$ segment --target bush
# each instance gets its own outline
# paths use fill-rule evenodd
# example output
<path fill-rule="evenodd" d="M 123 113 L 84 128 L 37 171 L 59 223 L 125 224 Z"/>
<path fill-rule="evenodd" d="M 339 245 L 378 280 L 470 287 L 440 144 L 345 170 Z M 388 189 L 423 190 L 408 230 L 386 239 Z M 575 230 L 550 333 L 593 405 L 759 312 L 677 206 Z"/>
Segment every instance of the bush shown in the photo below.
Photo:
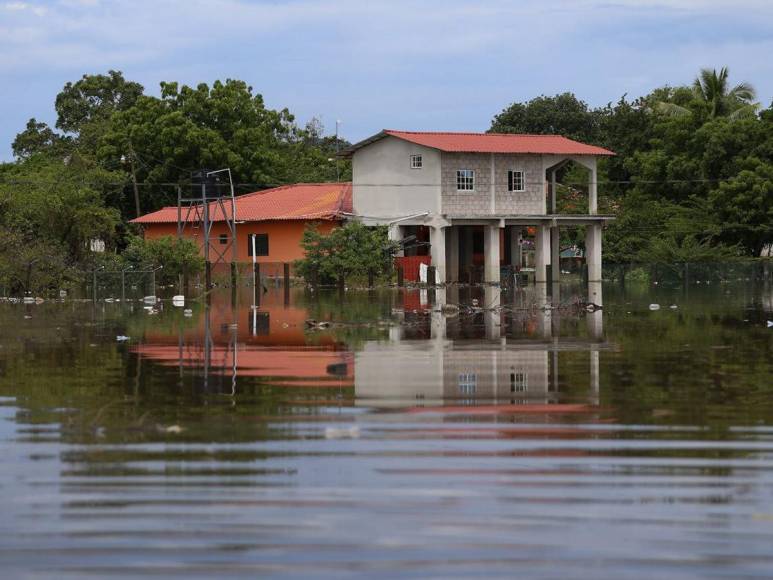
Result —
<path fill-rule="evenodd" d="M 398 245 L 388 239 L 388 231 L 386 226 L 367 227 L 358 222 L 349 222 L 335 229 L 328 235 L 320 234 L 316 224 L 309 224 L 304 232 L 302 244 L 306 257 L 295 262 L 295 269 L 308 281 L 315 281 L 320 284 L 333 284 L 342 276 L 345 280 L 355 278 L 365 279 L 369 273 L 380 279 L 387 278 L 391 275 L 393 258 Z"/>
<path fill-rule="evenodd" d="M 157 279 L 160 284 L 176 283 L 181 275 L 194 275 L 204 270 L 205 263 L 195 242 L 184 238 L 179 239 L 171 236 L 166 236 L 155 239 L 144 239 L 140 237 L 132 237 L 122 255 L 123 262 L 137 270 L 162 268 L 157 274 Z"/>

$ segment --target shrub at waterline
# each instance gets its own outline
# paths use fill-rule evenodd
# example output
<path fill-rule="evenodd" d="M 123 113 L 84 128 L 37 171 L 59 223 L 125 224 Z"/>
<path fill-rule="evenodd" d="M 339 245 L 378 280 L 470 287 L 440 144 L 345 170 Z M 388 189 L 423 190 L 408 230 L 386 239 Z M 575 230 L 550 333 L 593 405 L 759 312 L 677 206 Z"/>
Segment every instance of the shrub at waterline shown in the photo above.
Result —
<path fill-rule="evenodd" d="M 393 257 L 398 247 L 397 243 L 389 240 L 387 226 L 366 227 L 359 222 L 349 222 L 326 235 L 320 233 L 316 224 L 309 224 L 304 232 L 302 241 L 305 257 L 295 262 L 296 271 L 309 282 L 323 284 L 334 284 L 341 278 L 345 280 L 365 280 L 370 273 L 380 280 L 389 279 L 393 266 Z"/>

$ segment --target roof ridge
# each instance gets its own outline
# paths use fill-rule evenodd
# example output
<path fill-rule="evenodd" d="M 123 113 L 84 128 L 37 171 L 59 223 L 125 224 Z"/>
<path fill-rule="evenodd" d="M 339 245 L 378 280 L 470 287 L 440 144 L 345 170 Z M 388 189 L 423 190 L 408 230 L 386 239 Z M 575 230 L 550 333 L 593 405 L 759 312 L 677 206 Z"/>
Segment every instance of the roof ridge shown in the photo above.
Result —
<path fill-rule="evenodd" d="M 560 134 L 518 133 L 490 132 L 475 132 L 453 131 L 409 131 L 390 129 L 385 129 L 384 132 L 391 133 L 398 133 L 416 135 L 460 135 L 483 136 L 533 137 L 542 137 L 572 139 Z"/>

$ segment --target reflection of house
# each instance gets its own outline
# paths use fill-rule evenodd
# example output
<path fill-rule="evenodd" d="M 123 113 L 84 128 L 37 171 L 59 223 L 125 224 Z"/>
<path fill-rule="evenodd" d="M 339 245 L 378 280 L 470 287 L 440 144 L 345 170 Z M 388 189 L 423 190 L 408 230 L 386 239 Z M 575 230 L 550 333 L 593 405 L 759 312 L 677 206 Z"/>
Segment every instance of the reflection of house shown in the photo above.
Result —
<path fill-rule="evenodd" d="M 499 282 L 501 265 L 522 266 L 521 241 L 528 227 L 535 228 L 536 281 L 546 281 L 546 265 L 552 265 L 552 280 L 558 280 L 559 227 L 585 226 L 590 281 L 601 280 L 601 227 L 611 217 L 598 215 L 596 159 L 600 156 L 614 155 L 611 151 L 555 135 L 532 135 L 397 131 L 385 130 L 352 146 L 345 154 L 353 159 L 353 210 L 365 223 L 389 225 L 393 240 L 411 239 L 412 244 L 406 255 L 413 265 L 419 255 L 436 267 L 438 282 L 467 280 L 479 266 L 486 282 Z M 558 214 L 556 207 L 556 173 L 569 163 L 576 163 L 588 171 L 588 211 L 578 215 Z"/>
<path fill-rule="evenodd" d="M 253 236 L 257 262 L 290 262 L 302 258 L 301 238 L 307 223 L 317 223 L 321 232 L 327 233 L 344 218 L 344 214 L 351 212 L 351 183 L 326 183 L 322 184 L 295 184 L 238 196 L 236 202 L 237 261 L 247 262 L 252 260 Z M 157 238 L 163 236 L 176 236 L 178 232 L 178 207 L 164 208 L 131 221 L 143 226 L 145 238 Z M 230 203 L 223 206 L 225 211 L 221 211 L 217 202 L 211 202 L 213 224 L 210 236 L 211 256 L 218 256 L 217 250 L 230 244 L 230 231 L 225 220 L 231 218 Z M 198 222 L 181 214 L 180 221 L 185 224 L 183 234 L 203 245 L 203 232 Z M 230 252 L 225 257 L 230 259 Z"/>
<path fill-rule="evenodd" d="M 185 327 L 152 326 L 146 331 L 142 342 L 132 350 L 139 355 L 167 366 L 176 366 L 182 369 L 198 370 L 209 375 L 227 375 L 235 377 L 260 377 L 262 382 L 292 386 L 351 386 L 353 369 L 351 352 L 329 334 L 319 334 L 312 337 L 305 332 L 304 322 L 308 317 L 307 309 L 284 304 L 282 294 L 270 293 L 265 296 L 259 309 L 254 309 L 247 303 L 234 309 L 224 300 L 224 296 L 216 294 L 210 308 L 204 310 Z"/>

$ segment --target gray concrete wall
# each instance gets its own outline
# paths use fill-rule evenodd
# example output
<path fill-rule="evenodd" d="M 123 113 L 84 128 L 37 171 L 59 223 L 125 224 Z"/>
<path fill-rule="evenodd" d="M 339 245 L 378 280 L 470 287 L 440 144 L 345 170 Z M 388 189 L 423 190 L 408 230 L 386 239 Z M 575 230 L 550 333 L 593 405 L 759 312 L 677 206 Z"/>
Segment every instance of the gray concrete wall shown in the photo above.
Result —
<path fill-rule="evenodd" d="M 354 214 L 381 217 L 386 221 L 390 218 L 394 218 L 426 212 L 433 214 L 440 214 L 440 193 L 441 157 L 439 151 L 389 136 L 355 152 L 353 158 L 353 200 Z M 416 154 L 422 154 L 423 168 L 412 170 L 410 157 Z"/>

